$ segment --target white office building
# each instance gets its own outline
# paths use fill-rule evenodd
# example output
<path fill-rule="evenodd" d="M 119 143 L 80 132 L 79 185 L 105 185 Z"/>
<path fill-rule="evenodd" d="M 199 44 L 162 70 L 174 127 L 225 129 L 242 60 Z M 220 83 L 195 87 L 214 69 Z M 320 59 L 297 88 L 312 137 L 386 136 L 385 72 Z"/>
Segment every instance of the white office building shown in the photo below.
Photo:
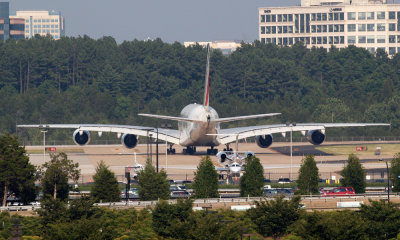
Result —
<path fill-rule="evenodd" d="M 15 18 L 25 18 L 25 38 L 31 38 L 37 34 L 42 36 L 51 35 L 55 39 L 59 39 L 65 35 L 65 20 L 63 16 L 62 16 L 60 12 L 52 11 L 16 11 L 16 15 L 10 15 L 10 19 Z"/>
<path fill-rule="evenodd" d="M 292 7 L 265 7 L 259 8 L 259 40 L 263 43 L 273 43 L 279 45 L 292 45 L 299 41 L 303 42 L 307 47 L 319 47 L 330 48 L 332 44 L 338 48 L 343 48 L 349 45 L 354 45 L 368 49 L 370 52 L 374 52 L 379 48 L 381 48 L 391 55 L 400 52 L 400 4 L 395 4 L 387 2 L 387 0 L 301 0 L 301 5 Z"/>

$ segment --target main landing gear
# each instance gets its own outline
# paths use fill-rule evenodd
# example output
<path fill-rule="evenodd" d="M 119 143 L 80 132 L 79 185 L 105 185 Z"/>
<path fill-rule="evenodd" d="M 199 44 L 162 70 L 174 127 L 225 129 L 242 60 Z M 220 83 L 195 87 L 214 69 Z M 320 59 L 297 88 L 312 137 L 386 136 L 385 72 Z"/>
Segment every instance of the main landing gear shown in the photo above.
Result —
<path fill-rule="evenodd" d="M 169 149 L 167 149 L 167 154 L 175 154 L 176 152 L 174 148 L 171 147 L 173 146 L 171 143 Z"/>
<path fill-rule="evenodd" d="M 187 148 L 185 149 L 183 149 L 183 154 L 187 154 L 191 155 L 195 153 L 196 151 L 196 147 L 194 146 L 187 146 Z"/>
<path fill-rule="evenodd" d="M 218 149 L 214 149 L 214 147 L 211 147 L 211 149 L 207 149 L 207 155 L 216 155 L 218 153 Z"/>
<path fill-rule="evenodd" d="M 226 144 L 226 149 L 225 147 L 223 151 L 231 151 L 232 152 L 233 151 L 232 148 L 229 147 L 229 144 Z"/>

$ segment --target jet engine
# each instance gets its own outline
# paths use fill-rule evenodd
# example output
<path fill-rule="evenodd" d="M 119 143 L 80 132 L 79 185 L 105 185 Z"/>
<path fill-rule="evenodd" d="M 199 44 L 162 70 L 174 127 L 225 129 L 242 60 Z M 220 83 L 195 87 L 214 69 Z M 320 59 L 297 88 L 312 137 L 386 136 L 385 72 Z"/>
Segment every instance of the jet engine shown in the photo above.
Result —
<path fill-rule="evenodd" d="M 129 134 L 125 133 L 122 137 L 121 140 L 122 144 L 127 148 L 130 149 L 134 148 L 138 144 L 138 140 L 137 136 L 133 134 Z"/>
<path fill-rule="evenodd" d="M 251 152 L 249 151 L 244 154 L 244 158 L 247 158 L 249 156 L 255 156 L 254 152 Z"/>
<path fill-rule="evenodd" d="M 271 134 L 267 135 L 261 136 L 262 135 L 256 136 L 256 142 L 259 147 L 263 148 L 267 148 L 272 144 L 273 140 L 273 138 Z"/>
<path fill-rule="evenodd" d="M 216 156 L 217 156 L 217 157 L 220 161 L 220 163 L 224 163 L 226 160 L 228 156 L 227 156 L 226 152 L 222 151 L 220 152 L 218 152 Z"/>
<path fill-rule="evenodd" d="M 83 146 L 89 143 L 90 141 L 90 132 L 86 130 L 84 130 L 76 129 L 73 134 L 73 139 L 76 144 L 79 145 Z"/>
<path fill-rule="evenodd" d="M 320 130 L 312 130 L 307 132 L 307 138 L 309 142 L 315 145 L 320 145 L 325 139 L 325 134 Z"/>

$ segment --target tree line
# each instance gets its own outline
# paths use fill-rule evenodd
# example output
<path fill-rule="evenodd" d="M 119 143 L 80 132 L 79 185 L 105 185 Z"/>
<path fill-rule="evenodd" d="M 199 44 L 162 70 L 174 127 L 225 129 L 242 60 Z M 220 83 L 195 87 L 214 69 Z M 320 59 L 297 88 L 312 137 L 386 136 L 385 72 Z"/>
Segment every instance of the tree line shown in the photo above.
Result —
<path fill-rule="evenodd" d="M 199 45 L 186 48 L 180 43 L 166 44 L 160 39 L 149 41 L 126 41 L 118 45 L 113 37 L 105 37 L 95 40 L 87 36 L 77 37 L 65 37 L 57 41 L 38 36 L 32 39 L 21 40 L 17 42 L 12 39 L 0 42 L 0 118 L 0 132 L 15 133 L 15 124 L 46 123 L 110 123 L 157 126 L 157 120 L 137 117 L 137 113 L 142 112 L 170 115 L 179 115 L 181 109 L 190 102 L 202 103 L 206 54 L 206 50 Z M 245 122 L 226 123 L 225 128 L 247 124 L 260 124 L 289 122 L 384 122 L 392 124 L 390 129 L 362 129 L 330 130 L 329 134 L 388 135 L 399 135 L 400 108 L 399 79 L 400 54 L 390 59 L 385 52 L 380 50 L 374 55 L 364 49 L 352 46 L 339 50 L 333 47 L 328 51 L 322 48 L 307 49 L 301 42 L 289 47 L 280 47 L 256 42 L 249 44 L 244 44 L 230 55 L 224 55 L 218 50 L 212 50 L 210 75 L 211 79 L 210 102 L 222 117 L 269 112 L 282 112 L 281 116 L 268 119 L 249 120 Z M 49 140 L 70 137 L 65 131 L 50 131 Z M 37 131 L 26 131 L 21 136 L 25 139 L 37 140 L 41 134 Z"/>

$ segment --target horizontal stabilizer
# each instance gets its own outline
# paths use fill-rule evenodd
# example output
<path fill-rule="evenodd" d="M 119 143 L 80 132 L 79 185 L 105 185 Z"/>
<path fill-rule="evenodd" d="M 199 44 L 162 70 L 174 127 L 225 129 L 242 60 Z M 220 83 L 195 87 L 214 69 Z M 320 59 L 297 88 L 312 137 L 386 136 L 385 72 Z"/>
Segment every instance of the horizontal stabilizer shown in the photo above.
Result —
<path fill-rule="evenodd" d="M 217 123 L 227 122 L 243 120 L 258 118 L 273 116 L 279 115 L 282 113 L 269 113 L 265 114 L 259 114 L 255 115 L 239 116 L 235 117 L 221 118 L 213 120 L 213 122 L 219 122 Z"/>
<path fill-rule="evenodd" d="M 194 122 L 200 122 L 199 120 L 195 120 L 187 118 L 179 117 L 168 116 L 162 115 L 147 114 L 143 113 L 140 113 L 137 115 L 142 116 L 156 118 L 161 119 L 177 121 Z"/>

